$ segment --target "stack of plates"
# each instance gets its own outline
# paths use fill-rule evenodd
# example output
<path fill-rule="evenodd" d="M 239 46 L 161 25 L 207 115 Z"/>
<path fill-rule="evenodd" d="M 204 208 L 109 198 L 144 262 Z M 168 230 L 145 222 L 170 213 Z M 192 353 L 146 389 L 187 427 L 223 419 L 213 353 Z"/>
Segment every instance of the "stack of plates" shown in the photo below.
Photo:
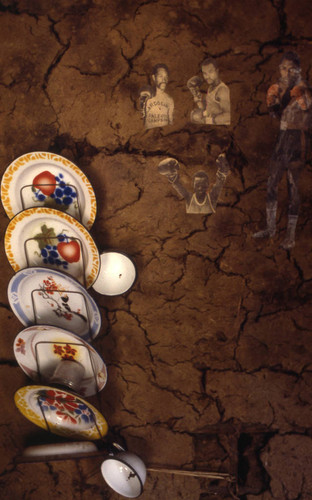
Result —
<path fill-rule="evenodd" d="M 88 440 L 101 439 L 107 432 L 107 423 L 99 411 L 81 397 L 94 395 L 105 386 L 107 378 L 106 366 L 98 353 L 89 343 L 98 335 L 101 325 L 100 312 L 95 302 L 87 291 L 95 282 L 99 273 L 100 259 L 98 249 L 89 232 L 96 217 L 96 199 L 92 186 L 81 170 L 70 161 L 58 155 L 45 152 L 36 152 L 22 155 L 7 167 L 1 183 L 1 201 L 10 221 L 7 228 L 4 241 L 7 258 L 16 273 L 9 282 L 8 297 L 12 310 L 26 328 L 17 335 L 14 342 L 14 354 L 20 366 L 27 375 L 37 383 L 46 384 L 22 387 L 15 393 L 15 402 L 21 413 L 38 426 L 59 435 Z"/>
<path fill-rule="evenodd" d="M 16 273 L 8 284 L 8 296 L 11 309 L 26 328 L 18 333 L 13 344 L 15 357 L 21 368 L 37 385 L 28 385 L 17 390 L 14 397 L 16 406 L 26 418 L 41 428 L 58 435 L 81 441 L 28 447 L 23 454 L 29 459 L 50 459 L 56 456 L 80 456 L 84 453 L 93 453 L 97 448 L 91 441 L 102 439 L 108 432 L 107 422 L 101 413 L 82 397 L 92 396 L 103 389 L 108 378 L 105 363 L 97 352 L 89 343 L 98 335 L 101 325 L 100 310 L 86 290 L 92 286 L 96 292 L 106 295 L 119 295 L 129 290 L 136 279 L 136 269 L 131 259 L 122 253 L 105 251 L 100 257 L 97 247 L 88 231 L 92 226 L 96 213 L 96 200 L 91 184 L 77 166 L 61 156 L 44 152 L 35 152 L 18 157 L 5 171 L 1 185 L 1 201 L 10 220 L 5 235 L 5 251 L 10 264 Z M 117 493 L 133 499 L 142 493 L 146 474 L 144 463 L 133 454 L 122 452 L 114 456 L 109 456 L 103 463 L 101 469 L 104 479 Z"/>

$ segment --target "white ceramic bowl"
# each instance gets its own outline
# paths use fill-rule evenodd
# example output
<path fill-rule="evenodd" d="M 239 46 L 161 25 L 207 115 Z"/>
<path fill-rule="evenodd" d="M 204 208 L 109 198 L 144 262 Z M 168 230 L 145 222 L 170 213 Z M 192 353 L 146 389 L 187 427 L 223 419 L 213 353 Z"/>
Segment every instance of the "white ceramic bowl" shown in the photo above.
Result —
<path fill-rule="evenodd" d="M 105 252 L 100 255 L 100 269 L 96 280 L 93 285 L 93 289 L 97 292 L 103 295 L 113 296 L 122 294 L 129 290 L 133 284 L 136 278 L 136 269 L 134 264 L 130 258 L 124 254 L 112 251 L 108 252 Z"/>
<path fill-rule="evenodd" d="M 114 491 L 123 496 L 129 498 L 136 498 L 142 494 L 144 485 L 146 478 L 146 468 L 144 462 L 136 455 L 129 452 L 123 451 L 107 457 L 101 465 L 101 470 L 103 477 L 106 482 Z"/>

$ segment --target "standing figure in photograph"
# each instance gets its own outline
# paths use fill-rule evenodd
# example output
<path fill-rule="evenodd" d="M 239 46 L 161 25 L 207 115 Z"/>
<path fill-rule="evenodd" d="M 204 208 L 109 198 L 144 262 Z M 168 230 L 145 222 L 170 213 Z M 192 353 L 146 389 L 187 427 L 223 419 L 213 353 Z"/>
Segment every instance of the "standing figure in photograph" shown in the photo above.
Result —
<path fill-rule="evenodd" d="M 165 92 L 169 78 L 169 72 L 168 67 L 164 64 L 156 64 L 152 71 L 152 81 L 153 85 L 149 96 L 147 90 L 146 92 L 147 87 L 143 87 L 140 91 L 140 106 L 144 121 L 145 128 L 149 129 L 173 124 L 174 100 Z"/>
<path fill-rule="evenodd" d="M 283 55 L 279 66 L 280 76 L 279 80 L 268 89 L 266 100 L 269 111 L 272 116 L 280 119 L 280 130 L 269 165 L 269 175 L 267 185 L 266 217 L 267 227 L 263 230 L 252 235 L 255 239 L 273 237 L 276 231 L 276 221 L 278 186 L 285 172 L 287 176 L 289 199 L 287 234 L 281 245 L 282 249 L 289 250 L 295 246 L 295 233 L 298 217 L 300 201 L 298 184 L 301 173 L 305 165 L 309 148 L 309 133 L 311 116 L 312 96 L 310 87 L 302 80 L 299 56 L 294 52 L 288 52 Z"/>
<path fill-rule="evenodd" d="M 207 58 L 202 63 L 201 67 L 202 73 L 202 77 L 195 76 L 188 80 L 187 85 L 193 96 L 194 101 L 198 108 L 191 111 L 191 121 L 198 124 L 221 125 L 230 125 L 231 118 L 230 109 L 230 94 L 228 86 L 220 80 L 218 66 L 213 58 Z M 206 95 L 203 95 L 200 90 L 200 87 L 204 80 L 208 85 L 208 89 Z"/>
<path fill-rule="evenodd" d="M 179 173 L 179 163 L 173 158 L 167 158 L 159 163 L 158 170 L 160 174 L 166 176 L 168 180 L 181 197 L 185 198 L 186 208 L 186 213 L 191 214 L 200 214 L 207 215 L 215 213 L 219 197 L 227 177 L 230 172 L 230 168 L 227 160 L 225 154 L 220 154 L 216 161 L 218 168 L 216 174 L 216 179 L 211 189 L 209 191 L 209 181 L 207 173 L 203 171 L 197 171 L 193 177 L 193 184 L 194 192 L 189 192 L 183 185 L 180 180 Z"/>

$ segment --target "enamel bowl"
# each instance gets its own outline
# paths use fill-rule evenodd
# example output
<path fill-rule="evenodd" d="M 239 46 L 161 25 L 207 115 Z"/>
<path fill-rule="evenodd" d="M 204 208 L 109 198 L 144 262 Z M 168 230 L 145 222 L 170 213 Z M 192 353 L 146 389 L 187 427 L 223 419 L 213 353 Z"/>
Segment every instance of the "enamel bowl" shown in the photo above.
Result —
<path fill-rule="evenodd" d="M 97 292 L 103 295 L 112 296 L 120 295 L 128 291 L 132 286 L 136 278 L 136 269 L 132 260 L 126 255 L 122 253 L 112 251 L 108 251 L 100 254 L 100 269 L 96 280 L 93 285 L 93 289 Z"/>
<path fill-rule="evenodd" d="M 136 498 L 142 494 L 144 485 L 146 478 L 146 468 L 144 462 L 136 455 L 129 452 L 124 451 L 108 456 L 101 465 L 101 472 L 105 481 L 114 491 L 123 496 L 129 498 Z"/>

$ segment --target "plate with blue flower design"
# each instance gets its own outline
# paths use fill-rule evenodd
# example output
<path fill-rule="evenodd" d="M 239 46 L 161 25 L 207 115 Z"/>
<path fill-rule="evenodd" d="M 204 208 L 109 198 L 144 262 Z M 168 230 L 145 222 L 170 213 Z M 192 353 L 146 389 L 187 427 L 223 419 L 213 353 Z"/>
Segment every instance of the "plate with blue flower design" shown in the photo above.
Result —
<path fill-rule="evenodd" d="M 67 272 L 88 289 L 93 284 L 97 277 L 99 270 L 99 253 L 94 241 L 87 229 L 73 217 L 63 212 L 50 208 L 38 207 L 24 210 L 11 219 L 7 227 L 4 240 L 5 250 L 8 259 L 15 272 L 28 267 L 47 267 Z"/>
<path fill-rule="evenodd" d="M 16 391 L 14 398 L 15 403 L 20 412 L 30 421 L 40 427 L 57 435 L 80 439 L 97 440 L 105 436 L 108 430 L 108 426 L 104 417 L 93 405 L 71 392 L 48 386 L 38 385 L 25 386 Z"/>
<path fill-rule="evenodd" d="M 91 184 L 83 172 L 73 163 L 62 156 L 47 152 L 32 152 L 23 155 L 14 160 L 7 168 L 2 178 L 1 185 L 1 200 L 6 213 L 10 219 L 19 212 L 28 208 L 43 206 L 63 211 L 79 220 L 88 230 L 92 227 L 96 214 L 96 198 Z"/>

